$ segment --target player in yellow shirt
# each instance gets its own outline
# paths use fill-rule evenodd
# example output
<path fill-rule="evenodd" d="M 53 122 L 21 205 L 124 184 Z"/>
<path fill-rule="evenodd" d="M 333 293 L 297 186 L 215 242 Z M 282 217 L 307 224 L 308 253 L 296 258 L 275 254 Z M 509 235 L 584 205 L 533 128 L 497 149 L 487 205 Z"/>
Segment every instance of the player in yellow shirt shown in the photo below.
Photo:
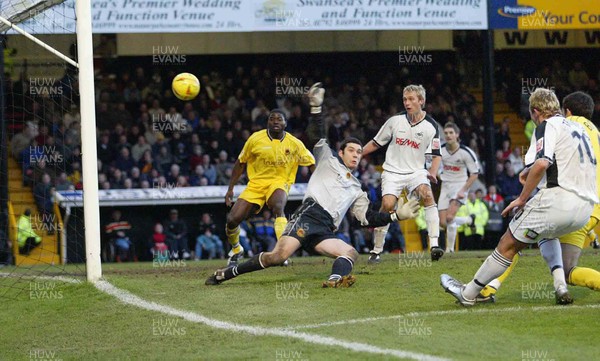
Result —
<path fill-rule="evenodd" d="M 600 290 L 600 272 L 590 268 L 576 266 L 582 250 L 587 241 L 596 239 L 594 230 L 600 219 L 600 204 L 596 204 L 589 221 L 583 228 L 559 238 L 562 252 L 563 268 L 567 282 L 571 285 L 583 286 L 595 290 Z M 582 91 L 578 91 L 568 95 L 563 99 L 562 106 L 565 117 L 582 125 L 590 139 L 593 150 L 585 149 L 580 150 L 586 152 L 593 152 L 596 163 L 600 161 L 600 133 L 597 128 L 590 120 L 595 106 L 592 97 Z M 503 275 L 493 281 L 482 290 L 478 298 L 479 302 L 493 301 L 494 296 L 501 284 L 511 272 L 516 263 L 516 259 Z M 596 178 L 597 190 L 600 196 L 600 164 L 596 164 Z"/>
<path fill-rule="evenodd" d="M 232 249 L 229 253 L 228 265 L 236 264 L 238 260 L 243 254 L 244 249 L 239 243 L 240 223 L 253 214 L 258 212 L 265 204 L 271 209 L 275 217 L 275 232 L 278 240 L 287 224 L 287 220 L 284 213 L 288 192 L 295 179 L 298 167 L 315 165 L 315 159 L 300 140 L 285 131 L 287 123 L 285 114 L 281 110 L 273 109 L 268 116 L 267 129 L 253 133 L 246 142 L 234 166 L 228 190 L 225 197 L 226 206 L 230 207 L 233 201 L 233 188 L 246 169 L 249 181 L 245 190 L 241 193 L 227 217 L 226 224 L 226 234 Z"/>

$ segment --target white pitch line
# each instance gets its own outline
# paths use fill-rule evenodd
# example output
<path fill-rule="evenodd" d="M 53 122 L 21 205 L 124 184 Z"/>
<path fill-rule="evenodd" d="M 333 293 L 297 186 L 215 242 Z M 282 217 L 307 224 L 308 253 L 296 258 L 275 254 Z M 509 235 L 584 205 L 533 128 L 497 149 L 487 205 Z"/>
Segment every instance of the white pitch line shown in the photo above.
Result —
<path fill-rule="evenodd" d="M 600 304 L 594 304 L 590 305 L 546 306 L 522 307 L 520 306 L 515 307 L 499 308 L 488 308 L 470 309 L 464 308 L 456 310 L 433 311 L 419 312 L 414 312 L 398 315 L 374 317 L 358 319 L 344 320 L 297 326 L 283 328 L 283 330 L 290 330 L 309 329 L 340 325 L 355 324 L 397 319 L 410 317 L 413 318 L 433 316 L 466 314 L 469 313 L 483 314 L 488 313 L 492 314 L 497 313 L 506 313 L 524 311 L 534 311 L 532 312 L 559 310 L 561 311 L 587 309 L 593 309 L 600 308 Z"/>
<path fill-rule="evenodd" d="M 33 275 L 29 275 L 17 273 L 0 273 L 0 277 L 7 278 L 19 278 L 35 280 L 48 280 L 57 281 L 76 284 L 81 282 L 80 280 L 68 277 L 62 276 L 49 276 Z"/>
<path fill-rule="evenodd" d="M 115 297 L 122 302 L 136 307 L 169 315 L 182 318 L 188 321 L 196 323 L 204 324 L 211 327 L 236 332 L 242 332 L 257 336 L 273 336 L 299 339 L 309 343 L 327 346 L 336 346 L 356 352 L 361 352 L 406 358 L 421 361 L 444 361 L 449 359 L 419 353 L 394 349 L 387 349 L 363 343 L 351 342 L 338 339 L 326 336 L 317 335 L 276 328 L 268 328 L 257 326 L 252 326 L 237 324 L 211 319 L 193 312 L 176 309 L 172 307 L 145 300 L 125 290 L 120 289 L 105 280 L 101 280 L 94 284 L 101 291 Z"/>

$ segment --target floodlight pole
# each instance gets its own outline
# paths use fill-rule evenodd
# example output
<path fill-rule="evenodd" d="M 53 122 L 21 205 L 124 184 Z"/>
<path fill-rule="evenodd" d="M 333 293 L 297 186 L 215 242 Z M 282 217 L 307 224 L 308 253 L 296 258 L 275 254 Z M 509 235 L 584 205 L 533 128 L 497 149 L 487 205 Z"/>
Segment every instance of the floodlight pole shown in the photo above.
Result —
<path fill-rule="evenodd" d="M 96 134 L 94 82 L 91 4 L 90 0 L 76 0 L 76 11 L 77 23 L 76 27 L 77 37 L 77 49 L 79 68 L 79 85 L 82 126 L 82 167 L 83 185 L 85 244 L 87 281 L 94 282 L 101 278 L 102 272 L 100 258 L 100 224 L 98 190 Z"/>

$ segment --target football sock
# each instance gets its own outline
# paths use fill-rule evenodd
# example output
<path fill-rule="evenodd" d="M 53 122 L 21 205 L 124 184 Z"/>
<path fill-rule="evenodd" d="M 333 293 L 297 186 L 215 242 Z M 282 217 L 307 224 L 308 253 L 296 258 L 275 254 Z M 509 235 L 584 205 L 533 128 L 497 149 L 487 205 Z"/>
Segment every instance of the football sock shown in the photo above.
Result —
<path fill-rule="evenodd" d="M 439 225 L 439 215 L 438 210 L 436 204 L 431 206 L 425 207 L 424 212 L 425 210 L 425 218 L 428 232 L 430 240 L 430 248 L 439 247 L 438 239 L 440 230 Z"/>
<path fill-rule="evenodd" d="M 476 299 L 475 298 L 486 285 L 499 276 L 503 274 L 512 262 L 508 259 L 500 254 L 496 248 L 492 253 L 484 262 L 475 275 L 473 280 L 468 283 L 463 291 L 463 296 L 470 300 Z"/>
<path fill-rule="evenodd" d="M 339 256 L 341 257 L 337 257 L 333 264 L 332 268 L 332 272 L 329 278 L 329 280 L 337 281 L 343 277 L 350 274 L 353 268 L 353 262 L 350 258 L 343 256 Z"/>
<path fill-rule="evenodd" d="M 259 254 L 254 256 L 247 261 L 242 263 L 237 266 L 231 267 L 225 270 L 225 280 L 227 280 L 236 277 L 241 274 L 252 272 L 264 269 L 266 267 L 262 265 L 261 258 L 263 251 Z"/>
<path fill-rule="evenodd" d="M 502 284 L 510 274 L 518 262 L 520 255 L 517 253 L 514 257 L 512 263 L 508 269 L 500 276 L 496 279 L 492 280 L 480 293 L 482 296 L 486 297 L 496 293 Z"/>
<path fill-rule="evenodd" d="M 284 231 L 286 227 L 288 222 L 286 217 L 276 217 L 274 224 L 274 227 L 277 240 L 279 240 Z"/>
<path fill-rule="evenodd" d="M 228 241 L 232 247 L 233 252 L 237 254 L 241 251 L 241 247 L 239 243 L 240 228 L 238 224 L 234 229 L 229 229 L 226 225 L 226 234 Z"/>
<path fill-rule="evenodd" d="M 460 225 L 466 224 L 470 225 L 472 222 L 472 218 L 467 216 L 462 216 L 460 217 L 456 217 L 455 216 L 454 221 L 457 225 L 458 226 L 462 226 Z"/>
<path fill-rule="evenodd" d="M 379 254 L 383 252 L 383 249 L 385 241 L 386 236 L 388 232 L 389 226 L 389 224 L 384 226 L 378 227 L 375 228 L 374 237 L 374 246 L 372 252 Z"/>
<path fill-rule="evenodd" d="M 556 238 L 551 239 L 545 239 L 539 242 L 538 243 L 540 251 L 550 269 L 552 275 L 554 280 L 554 288 L 556 289 L 560 286 L 566 286 L 566 281 L 563 268 L 562 252 L 559 240 Z"/>
<path fill-rule="evenodd" d="M 446 231 L 446 249 L 450 251 L 453 251 L 455 247 L 458 226 L 455 221 L 450 222 L 452 223 L 447 224 Z"/>
<path fill-rule="evenodd" d="M 569 275 L 569 284 L 586 287 L 600 292 L 600 273 L 596 270 L 590 268 L 580 267 L 576 267 L 572 269 Z"/>

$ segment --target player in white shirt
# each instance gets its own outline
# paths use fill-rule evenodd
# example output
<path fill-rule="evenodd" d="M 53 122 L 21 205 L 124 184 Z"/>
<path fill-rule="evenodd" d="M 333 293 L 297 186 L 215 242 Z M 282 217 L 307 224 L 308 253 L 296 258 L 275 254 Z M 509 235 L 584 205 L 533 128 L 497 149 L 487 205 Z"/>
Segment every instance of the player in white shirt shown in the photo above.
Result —
<path fill-rule="evenodd" d="M 476 298 L 485 285 L 505 272 L 511 264 L 516 253 L 531 244 L 544 240 L 560 253 L 559 237 L 579 229 L 586 224 L 598 199 L 596 183 L 596 159 L 593 153 L 590 139 L 581 125 L 566 119 L 560 114 L 560 105 L 555 93 L 547 89 L 538 88 L 530 96 L 530 114 L 537 126 L 530 146 L 531 152 L 535 152 L 535 162 L 519 176 L 526 181 L 520 196 L 508 205 L 502 213 L 505 217 L 513 210 L 517 211 L 497 247 L 478 270 L 472 281 L 465 285 L 446 274 L 441 275 L 441 283 L 444 289 L 458 300 L 464 306 L 474 306 Z M 567 290 L 565 277 L 562 268 L 562 261 L 559 256 L 556 262 L 560 267 L 552 272 L 554 277 L 557 303 L 571 303 L 572 299 Z M 536 187 L 540 189 L 536 195 L 527 200 Z"/>
<path fill-rule="evenodd" d="M 436 122 L 423 109 L 426 99 L 426 93 L 424 87 L 420 85 L 409 85 L 403 89 L 403 103 L 406 111 L 389 118 L 376 135 L 364 148 L 363 156 L 372 152 L 389 143 L 383 167 L 382 180 L 382 212 L 392 212 L 402 192 L 407 189 L 410 198 L 420 198 L 425 208 L 425 216 L 430 242 L 431 258 L 435 261 L 442 257 L 444 252 L 439 246 L 438 242 L 439 234 L 439 215 L 433 195 L 430 182 L 437 183 L 437 173 L 441 161 L 439 131 Z M 374 246 L 369 259 L 369 263 L 379 263 L 389 225 L 381 227 L 376 227 L 374 235 Z M 432 155 L 432 164 L 429 170 L 425 169 L 425 156 L 428 154 Z"/>
<path fill-rule="evenodd" d="M 466 203 L 466 196 L 468 191 L 477 178 L 479 173 L 480 168 L 479 163 L 475 154 L 471 149 L 461 144 L 459 140 L 460 131 L 458 127 L 455 123 L 449 122 L 444 125 L 444 134 L 446 142 L 441 148 L 441 155 L 443 164 L 441 177 L 442 183 L 440 195 L 438 201 L 438 206 L 440 217 L 440 227 L 446 227 L 446 252 L 454 252 L 457 231 L 458 227 L 464 224 L 470 225 L 474 225 L 474 216 L 456 217 L 456 213 L 461 206 Z"/>

